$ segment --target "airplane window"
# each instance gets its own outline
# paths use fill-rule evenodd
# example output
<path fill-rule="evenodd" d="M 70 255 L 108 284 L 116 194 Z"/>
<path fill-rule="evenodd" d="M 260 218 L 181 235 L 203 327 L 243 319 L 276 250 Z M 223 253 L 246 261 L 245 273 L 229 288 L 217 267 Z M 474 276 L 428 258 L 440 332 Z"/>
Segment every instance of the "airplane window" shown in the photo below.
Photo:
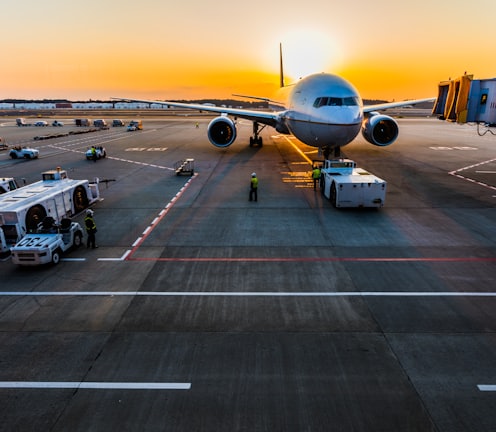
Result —
<path fill-rule="evenodd" d="M 342 101 L 344 102 L 343 105 L 348 106 L 354 106 L 359 105 L 357 98 L 358 97 L 347 97 Z"/>
<path fill-rule="evenodd" d="M 318 97 L 315 101 L 313 105 L 316 109 L 323 106 L 356 106 L 360 105 L 359 98 L 352 96 L 354 97 L 337 98 L 339 97 Z"/>

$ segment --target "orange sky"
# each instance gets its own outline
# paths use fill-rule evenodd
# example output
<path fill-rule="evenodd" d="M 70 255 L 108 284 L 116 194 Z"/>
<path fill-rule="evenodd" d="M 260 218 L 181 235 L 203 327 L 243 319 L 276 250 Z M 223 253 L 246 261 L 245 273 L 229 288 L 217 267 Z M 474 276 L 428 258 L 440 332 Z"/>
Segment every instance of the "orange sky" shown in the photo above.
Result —
<path fill-rule="evenodd" d="M 496 77 L 496 61 L 491 53 L 496 35 L 496 2 L 492 0 L 475 0 L 470 4 L 457 0 L 448 2 L 427 0 L 404 2 L 387 0 L 324 1 L 308 0 L 302 3 L 254 0 L 247 2 L 220 0 L 213 2 L 186 0 L 175 3 L 158 0 L 121 0 L 70 2 L 59 0 L 24 0 L 21 4 L 10 2 L 2 7 L 0 81 L 0 98 L 28 98 L 107 99 L 111 97 L 128 97 L 162 99 L 227 98 L 233 93 L 272 97 L 278 86 L 279 42 L 283 43 L 286 77 L 287 82 L 312 72 L 329 72 L 341 75 L 353 83 L 364 98 L 394 100 L 437 96 L 437 82 L 468 72 L 481 79 Z"/>

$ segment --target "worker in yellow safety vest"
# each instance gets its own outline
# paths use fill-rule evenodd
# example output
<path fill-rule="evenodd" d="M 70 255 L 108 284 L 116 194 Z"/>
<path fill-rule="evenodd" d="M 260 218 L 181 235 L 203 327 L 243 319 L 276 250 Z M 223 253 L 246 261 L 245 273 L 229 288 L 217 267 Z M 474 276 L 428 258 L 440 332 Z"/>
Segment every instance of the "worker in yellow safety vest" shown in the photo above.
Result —
<path fill-rule="evenodd" d="M 321 175 L 321 170 L 319 166 L 315 165 L 312 172 L 312 176 L 314 188 L 315 191 L 318 180 L 319 182 Z"/>
<path fill-rule="evenodd" d="M 249 201 L 257 201 L 258 195 L 257 197 L 258 183 L 258 179 L 256 175 L 256 173 L 252 173 L 251 176 L 250 188 Z"/>

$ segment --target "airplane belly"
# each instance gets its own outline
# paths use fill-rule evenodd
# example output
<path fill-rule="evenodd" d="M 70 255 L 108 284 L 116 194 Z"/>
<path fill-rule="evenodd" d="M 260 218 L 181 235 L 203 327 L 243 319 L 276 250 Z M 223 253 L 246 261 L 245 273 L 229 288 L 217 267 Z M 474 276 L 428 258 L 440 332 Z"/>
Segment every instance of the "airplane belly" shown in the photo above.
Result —
<path fill-rule="evenodd" d="M 336 125 L 311 122 L 300 122 L 293 120 L 289 122 L 289 127 L 292 133 L 301 141 L 308 145 L 316 147 L 338 147 L 346 145 L 354 139 L 358 134 L 361 127 L 361 123 L 342 125 Z"/>

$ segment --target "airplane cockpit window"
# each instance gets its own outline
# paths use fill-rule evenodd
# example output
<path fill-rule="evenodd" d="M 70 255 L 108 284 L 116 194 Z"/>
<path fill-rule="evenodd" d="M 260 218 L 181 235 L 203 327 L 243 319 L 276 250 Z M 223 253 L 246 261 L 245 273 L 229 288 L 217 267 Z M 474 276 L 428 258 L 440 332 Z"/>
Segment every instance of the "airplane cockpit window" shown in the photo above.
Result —
<path fill-rule="evenodd" d="M 319 108 L 323 106 L 356 106 L 360 105 L 358 97 L 353 96 L 351 97 L 340 98 L 336 97 L 319 97 L 315 100 L 313 105 L 315 108 Z"/>

